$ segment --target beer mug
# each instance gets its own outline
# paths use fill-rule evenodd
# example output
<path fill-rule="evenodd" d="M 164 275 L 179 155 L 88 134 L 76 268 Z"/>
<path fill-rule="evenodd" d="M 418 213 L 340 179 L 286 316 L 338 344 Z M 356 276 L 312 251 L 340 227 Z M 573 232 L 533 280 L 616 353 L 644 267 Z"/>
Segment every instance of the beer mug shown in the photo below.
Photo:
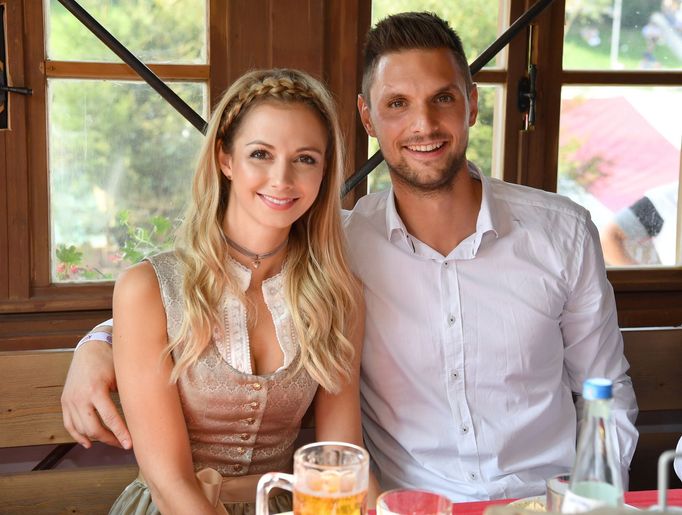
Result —
<path fill-rule="evenodd" d="M 258 483 L 256 498 L 256 515 L 268 515 L 268 496 L 271 488 L 283 488 L 293 492 L 293 515 L 364 515 L 366 511 L 366 502 L 369 473 L 369 457 L 366 450 L 355 445 L 338 442 L 318 442 L 303 446 L 294 453 L 294 475 L 282 473 L 269 473 L 262 476 Z"/>

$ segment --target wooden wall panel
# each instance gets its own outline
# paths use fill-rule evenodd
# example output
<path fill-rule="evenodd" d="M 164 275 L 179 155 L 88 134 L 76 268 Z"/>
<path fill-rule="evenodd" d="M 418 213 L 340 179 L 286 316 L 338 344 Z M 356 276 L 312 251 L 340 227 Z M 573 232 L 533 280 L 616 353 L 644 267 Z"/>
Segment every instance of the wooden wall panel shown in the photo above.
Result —
<path fill-rule="evenodd" d="M 27 144 L 26 105 L 33 98 L 10 93 L 10 130 L 1 132 L 6 151 L 5 158 L 0 165 L 4 167 L 5 189 L 6 236 L 7 240 L 5 259 L 6 268 L 5 287 L 7 297 L 13 299 L 22 299 L 29 297 L 30 262 L 28 228 L 29 220 Z M 5 3 L 7 20 L 6 27 L 7 33 L 8 77 L 11 85 L 32 87 L 28 80 L 24 71 L 24 49 L 22 35 L 22 25 L 24 14 L 21 2 Z"/>
<path fill-rule="evenodd" d="M 270 0 L 235 0 L 228 2 L 227 15 L 227 79 L 230 84 L 243 73 L 251 69 L 270 66 L 271 30 L 269 12 Z"/>
<path fill-rule="evenodd" d="M 318 0 L 270 0 L 270 11 L 271 43 L 270 50 L 271 66 L 300 68 L 319 78 L 323 77 L 323 61 L 325 42 L 323 38 L 325 2 Z"/>
<path fill-rule="evenodd" d="M 48 177 L 43 171 L 47 169 L 46 83 L 44 60 L 43 36 L 44 32 L 42 2 L 24 1 L 24 32 L 32 36 L 24 39 L 25 45 L 26 81 L 33 90 L 33 94 L 27 106 L 28 140 L 28 190 L 30 209 L 26 218 L 30 217 L 30 248 L 31 286 L 47 286 L 50 280 L 49 259 L 50 232 L 49 228 Z M 26 262 L 29 263 L 28 252 Z"/>
<path fill-rule="evenodd" d="M 356 107 L 356 99 L 361 87 L 362 75 L 362 65 L 361 54 L 365 36 L 371 22 L 371 2 L 367 0 L 356 0 L 350 1 L 334 0 L 328 2 L 325 21 L 325 78 L 336 99 L 347 148 L 349 175 L 367 161 L 368 138 L 362 125 Z M 355 191 L 348 194 L 344 200 L 344 207 L 349 208 L 353 206 L 359 197 L 361 191 L 366 191 L 366 181 L 363 181 Z"/>
<path fill-rule="evenodd" d="M 32 349 L 72 348 L 89 330 L 110 317 L 112 312 L 106 310 L 102 311 L 91 311 L 22 314 L 0 315 L 0 351 Z"/>
<path fill-rule="evenodd" d="M 9 292 L 9 268 L 8 263 L 9 259 L 8 248 L 8 229 L 7 224 L 8 220 L 7 201 L 7 171 L 9 158 L 8 153 L 7 136 L 7 132 L 4 131 L 0 133 L 0 301 L 7 299 Z"/>

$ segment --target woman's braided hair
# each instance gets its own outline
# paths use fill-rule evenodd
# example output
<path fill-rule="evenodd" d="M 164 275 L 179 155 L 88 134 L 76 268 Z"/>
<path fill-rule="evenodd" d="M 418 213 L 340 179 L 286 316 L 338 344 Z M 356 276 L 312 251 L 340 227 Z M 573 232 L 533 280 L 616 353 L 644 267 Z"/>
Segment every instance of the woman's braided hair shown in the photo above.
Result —
<path fill-rule="evenodd" d="M 300 71 L 288 69 L 279 69 L 277 70 L 265 70 L 252 72 L 244 76 L 235 83 L 235 87 L 243 80 L 245 87 L 226 104 L 221 115 L 218 133 L 219 139 L 224 143 L 231 143 L 232 137 L 238 129 L 245 113 L 255 104 L 267 100 L 279 101 L 285 103 L 302 102 L 311 106 L 324 118 L 325 107 L 320 100 L 320 93 L 324 94 L 324 102 L 333 104 L 331 97 L 325 88 L 316 88 L 310 77 L 303 75 Z M 230 150 L 223 147 L 224 152 Z M 329 124 L 325 123 L 329 130 Z"/>
<path fill-rule="evenodd" d="M 300 364 L 328 391 L 338 391 L 342 379 L 349 377 L 354 353 L 353 346 L 346 336 L 354 319 L 357 298 L 362 294 L 347 262 L 340 218 L 340 191 L 345 169 L 341 131 L 333 99 L 321 83 L 304 72 L 290 69 L 254 70 L 239 78 L 226 92 L 214 110 L 198 160 L 193 181 L 192 198 L 176 242 L 176 251 L 184 266 L 182 291 L 184 300 L 183 321 L 178 336 L 168 345 L 175 361 L 173 380 L 196 361 L 210 343 L 216 330 L 220 328 L 220 303 L 226 289 L 239 298 L 243 295 L 229 267 L 225 266 L 228 256 L 222 237 L 222 226 L 228 203 L 231 184 L 221 171 L 218 156 L 220 150 L 230 154 L 235 135 L 250 110 L 262 102 L 306 105 L 319 116 L 327 132 L 325 171 L 317 198 L 307 212 L 292 224 L 284 267 L 285 295 L 300 345 Z"/>

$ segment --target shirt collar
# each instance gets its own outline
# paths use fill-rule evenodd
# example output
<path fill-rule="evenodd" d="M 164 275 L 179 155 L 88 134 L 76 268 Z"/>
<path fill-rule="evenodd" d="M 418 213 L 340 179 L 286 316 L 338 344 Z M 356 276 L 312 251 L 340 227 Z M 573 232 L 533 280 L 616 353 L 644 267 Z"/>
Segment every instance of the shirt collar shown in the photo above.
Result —
<path fill-rule="evenodd" d="M 481 182 L 482 188 L 482 198 L 476 226 L 476 232 L 472 237 L 474 238 L 473 245 L 474 254 L 478 249 L 485 234 L 491 231 L 497 238 L 499 234 L 500 223 L 489 178 L 485 176 L 473 162 L 468 161 L 468 171 L 471 176 Z M 387 232 L 386 236 L 389 241 L 399 244 L 411 252 L 415 253 L 415 247 L 407 230 L 397 211 L 394 192 L 392 186 L 388 192 L 386 207 L 386 226 Z"/>
<path fill-rule="evenodd" d="M 470 175 L 480 181 L 482 187 L 481 204 L 477 220 L 475 249 L 477 250 L 484 235 L 489 232 L 494 233 L 495 237 L 499 237 L 500 227 L 499 212 L 492 189 L 491 181 L 488 177 L 481 173 L 480 169 L 473 163 L 469 161 L 468 166 Z"/>
<path fill-rule="evenodd" d="M 387 239 L 392 242 L 403 242 L 413 249 L 410 241 L 409 240 L 409 235 L 405 226 L 397 211 L 393 187 L 391 186 L 388 192 L 385 215 L 386 217 Z"/>

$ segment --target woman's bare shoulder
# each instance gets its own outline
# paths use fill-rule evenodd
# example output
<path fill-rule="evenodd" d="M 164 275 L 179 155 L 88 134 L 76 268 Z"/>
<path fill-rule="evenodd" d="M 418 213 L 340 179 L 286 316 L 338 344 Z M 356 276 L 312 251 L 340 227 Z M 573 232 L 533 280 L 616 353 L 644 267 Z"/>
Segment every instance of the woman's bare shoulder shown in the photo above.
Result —
<path fill-rule="evenodd" d="M 121 273 L 116 281 L 114 292 L 114 296 L 123 297 L 129 302 L 152 302 L 156 300 L 160 301 L 160 293 L 158 279 L 153 267 L 148 261 L 144 261 L 132 266 Z"/>

